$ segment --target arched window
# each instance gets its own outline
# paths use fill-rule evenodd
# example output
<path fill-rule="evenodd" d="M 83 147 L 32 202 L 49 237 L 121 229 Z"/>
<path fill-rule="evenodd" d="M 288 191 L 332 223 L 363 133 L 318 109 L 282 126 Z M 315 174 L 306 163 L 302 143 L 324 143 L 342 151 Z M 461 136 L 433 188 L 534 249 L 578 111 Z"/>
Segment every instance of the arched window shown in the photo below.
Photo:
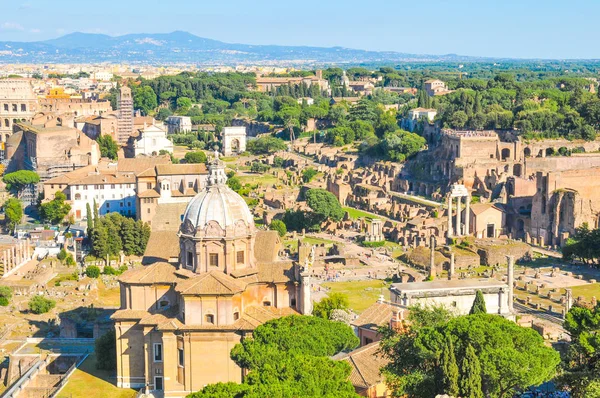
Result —
<path fill-rule="evenodd" d="M 236 321 L 238 320 L 240 316 L 239 311 L 238 313 L 237 311 L 233 313 L 233 320 Z"/>
<path fill-rule="evenodd" d="M 81 194 L 77 193 L 75 195 L 75 200 L 81 200 Z"/>
<path fill-rule="evenodd" d="M 263 301 L 263 306 L 268 307 L 272 306 L 271 305 L 271 302 L 269 301 Z"/>
<path fill-rule="evenodd" d="M 206 315 L 205 316 L 205 322 L 208 324 L 214 324 L 214 315 L 212 314 L 208 314 Z"/>

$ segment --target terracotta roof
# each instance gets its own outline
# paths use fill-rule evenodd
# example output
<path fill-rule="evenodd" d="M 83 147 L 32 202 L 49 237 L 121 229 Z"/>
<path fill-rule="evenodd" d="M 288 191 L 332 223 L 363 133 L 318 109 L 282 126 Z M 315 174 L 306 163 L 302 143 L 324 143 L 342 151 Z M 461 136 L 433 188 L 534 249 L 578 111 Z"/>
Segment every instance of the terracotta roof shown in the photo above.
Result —
<path fill-rule="evenodd" d="M 158 230 L 156 231 L 152 231 L 146 248 L 142 262 L 145 264 L 149 264 L 158 261 L 167 262 L 173 258 L 178 258 L 180 249 L 179 244 L 179 239 L 176 231 L 170 230 Z"/>
<path fill-rule="evenodd" d="M 379 327 L 388 324 L 392 318 L 393 310 L 394 306 L 387 303 L 375 303 L 362 312 L 355 320 L 351 322 L 351 325 L 361 328 L 371 329 L 376 331 Z M 406 319 L 406 313 L 404 317 Z"/>
<path fill-rule="evenodd" d="M 122 309 L 116 311 L 111 317 L 111 319 L 118 320 L 139 320 L 149 315 L 148 311 L 142 310 Z"/>
<path fill-rule="evenodd" d="M 150 189 L 138 194 L 139 199 L 140 198 L 156 198 L 162 196 L 154 189 Z"/>
<path fill-rule="evenodd" d="M 476 203 L 470 205 L 470 208 L 474 215 L 478 215 L 484 212 L 493 208 L 494 210 L 502 212 L 504 210 L 498 207 L 493 203 Z"/>
<path fill-rule="evenodd" d="M 135 268 L 124 273 L 119 277 L 119 281 L 122 282 L 132 284 L 168 284 L 175 283 L 181 280 L 175 273 L 176 269 L 173 265 L 165 262 L 158 262 L 151 265 Z"/>
<path fill-rule="evenodd" d="M 277 262 L 259 264 L 258 267 L 259 271 L 257 276 L 258 282 L 277 283 L 281 283 L 290 282 L 295 280 L 294 274 L 293 263 L 292 261 L 275 261 Z"/>
<path fill-rule="evenodd" d="M 208 174 L 208 172 L 205 164 L 161 164 L 156 166 L 156 171 L 157 175 L 183 175 L 204 174 Z"/>
<path fill-rule="evenodd" d="M 180 283 L 176 286 L 176 290 L 182 294 L 187 295 L 231 295 L 245 291 L 246 284 L 220 271 L 215 270 L 200 274 L 197 277 L 186 280 Z"/>
<path fill-rule="evenodd" d="M 163 156 L 148 157 L 128 158 L 123 158 L 118 161 L 118 170 L 122 172 L 128 171 L 136 173 L 140 173 L 156 166 L 160 164 L 170 164 L 171 162 L 170 158 L 167 154 Z"/>
<path fill-rule="evenodd" d="M 281 239 L 277 231 L 258 231 L 256 235 L 254 250 L 255 256 L 258 262 L 272 262 L 276 260 L 278 255 L 279 250 L 281 245 Z"/>
<path fill-rule="evenodd" d="M 348 363 L 352 368 L 349 380 L 356 388 L 362 389 L 366 389 L 385 381 L 379 370 L 390 362 L 384 357 L 379 351 L 379 342 L 375 342 L 359 348 L 347 354 L 343 357 L 339 359 Z"/>

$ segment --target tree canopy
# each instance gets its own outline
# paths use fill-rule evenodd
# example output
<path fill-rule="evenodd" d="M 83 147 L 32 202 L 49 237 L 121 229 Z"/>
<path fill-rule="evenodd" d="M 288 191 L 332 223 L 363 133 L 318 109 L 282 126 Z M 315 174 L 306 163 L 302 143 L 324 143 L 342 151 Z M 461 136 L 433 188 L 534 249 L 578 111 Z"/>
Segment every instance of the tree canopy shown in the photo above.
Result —
<path fill-rule="evenodd" d="M 13 190 L 19 191 L 27 185 L 32 184 L 36 184 L 40 181 L 40 177 L 36 172 L 28 170 L 19 170 L 14 172 L 3 175 L 3 182 L 7 185 L 7 189 L 10 190 L 15 189 Z"/>
<path fill-rule="evenodd" d="M 249 141 L 247 145 L 247 150 L 251 153 L 256 155 L 263 154 L 269 154 L 287 149 L 287 145 L 282 139 L 271 136 L 265 136 L 259 138 L 255 140 Z"/>
<path fill-rule="evenodd" d="M 523 328 L 497 315 L 481 314 L 456 317 L 446 321 L 437 316 L 422 325 L 412 324 L 410 333 L 398 334 L 389 332 L 382 342 L 382 349 L 391 361 L 385 370 L 387 380 L 396 394 L 405 394 L 409 397 L 429 397 L 445 393 L 446 378 L 440 365 L 443 360 L 443 354 L 447 346 L 447 339 L 451 339 L 455 357 L 460 369 L 458 380 L 461 396 L 469 396 L 480 397 L 487 396 L 495 398 L 508 397 L 531 386 L 535 386 L 554 378 L 560 359 L 558 353 L 551 348 L 544 345 L 543 338 L 535 331 L 529 328 Z M 481 394 L 475 392 L 481 387 Z M 476 367 L 476 359 L 481 366 Z"/>
<path fill-rule="evenodd" d="M 335 221 L 340 221 L 343 217 L 345 213 L 337 198 L 331 193 L 323 189 L 314 188 L 316 189 L 311 189 L 306 192 L 306 200 L 308 205 L 318 217 L 324 221 L 328 219 Z"/>
<path fill-rule="evenodd" d="M 4 209 L 7 222 L 7 226 L 12 230 L 20 223 L 23 216 L 23 208 L 21 203 L 18 199 L 14 198 L 9 198 L 4 205 Z"/>
<path fill-rule="evenodd" d="M 55 194 L 55 198 L 48 202 L 40 204 L 39 209 L 40 216 L 43 220 L 52 224 L 56 224 L 61 223 L 64 219 L 70 212 L 71 208 L 70 204 L 66 203 L 66 195 L 60 191 L 57 191 Z"/>
<path fill-rule="evenodd" d="M 119 148 L 117 143 L 113 139 L 110 135 L 101 135 L 96 139 L 102 156 L 102 157 L 106 157 L 112 160 L 116 160 L 118 157 L 118 152 Z"/>
<path fill-rule="evenodd" d="M 140 220 L 134 220 L 117 213 L 110 213 L 102 217 L 95 218 L 90 236 L 93 255 L 99 258 L 106 258 L 107 255 L 118 255 L 121 250 L 127 255 L 143 255 L 150 235 L 150 226 Z"/>
<path fill-rule="evenodd" d="M 202 151 L 197 151 L 193 152 L 187 152 L 184 157 L 185 164 L 186 163 L 195 163 L 193 164 L 205 163 L 207 162 L 207 158 L 206 154 Z"/>
<path fill-rule="evenodd" d="M 201 391 L 190 395 L 189 398 L 228 397 L 246 398 L 277 397 L 291 398 L 298 397 L 340 397 L 344 398 L 357 397 L 353 386 L 348 380 L 350 366 L 344 362 L 332 360 L 328 358 L 338 352 L 352 349 L 358 345 L 358 339 L 347 325 L 309 316 L 289 316 L 267 322 L 254 330 L 253 339 L 245 339 L 232 349 L 231 357 L 238 365 L 250 370 L 242 385 L 231 383 L 222 383 L 207 386 Z"/>

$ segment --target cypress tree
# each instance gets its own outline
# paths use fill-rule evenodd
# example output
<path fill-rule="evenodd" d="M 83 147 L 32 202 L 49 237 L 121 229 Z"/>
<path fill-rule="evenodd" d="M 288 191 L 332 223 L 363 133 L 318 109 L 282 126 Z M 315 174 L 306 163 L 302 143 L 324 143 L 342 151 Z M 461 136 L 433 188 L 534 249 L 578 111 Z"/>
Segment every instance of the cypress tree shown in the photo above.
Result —
<path fill-rule="evenodd" d="M 485 398 L 482 391 L 481 368 L 479 360 L 476 355 L 474 348 L 469 344 L 466 349 L 464 358 L 462 362 L 461 370 L 460 389 L 460 395 L 464 398 Z"/>
<path fill-rule="evenodd" d="M 91 208 L 89 203 L 86 203 L 86 215 L 87 229 L 87 233 L 88 237 L 90 237 L 93 226 L 93 222 Z"/>
<path fill-rule="evenodd" d="M 93 201 L 93 224 L 95 228 L 98 224 L 98 208 L 95 198 Z"/>
<path fill-rule="evenodd" d="M 485 301 L 483 294 L 481 290 L 477 290 L 475 299 L 474 300 L 472 307 L 469 314 L 473 315 L 474 314 L 486 314 L 487 312 Z"/>
<path fill-rule="evenodd" d="M 458 382 L 459 376 L 459 371 L 457 363 L 452 340 L 449 334 L 446 338 L 446 343 L 442 355 L 442 361 L 441 366 L 443 374 L 442 379 L 443 390 L 442 393 L 452 396 L 458 396 L 459 392 Z"/>

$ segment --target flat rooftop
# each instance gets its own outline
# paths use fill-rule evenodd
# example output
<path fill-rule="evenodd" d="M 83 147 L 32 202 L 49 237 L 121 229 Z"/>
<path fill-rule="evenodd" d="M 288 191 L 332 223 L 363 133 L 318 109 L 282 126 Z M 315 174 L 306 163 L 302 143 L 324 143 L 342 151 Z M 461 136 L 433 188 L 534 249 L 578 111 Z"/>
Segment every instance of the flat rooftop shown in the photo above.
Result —
<path fill-rule="evenodd" d="M 423 282 L 401 283 L 392 284 L 390 290 L 401 292 L 434 292 L 453 291 L 465 289 L 466 290 L 492 288 L 505 288 L 509 287 L 506 283 L 492 279 L 466 279 L 462 280 L 442 280 Z"/>

